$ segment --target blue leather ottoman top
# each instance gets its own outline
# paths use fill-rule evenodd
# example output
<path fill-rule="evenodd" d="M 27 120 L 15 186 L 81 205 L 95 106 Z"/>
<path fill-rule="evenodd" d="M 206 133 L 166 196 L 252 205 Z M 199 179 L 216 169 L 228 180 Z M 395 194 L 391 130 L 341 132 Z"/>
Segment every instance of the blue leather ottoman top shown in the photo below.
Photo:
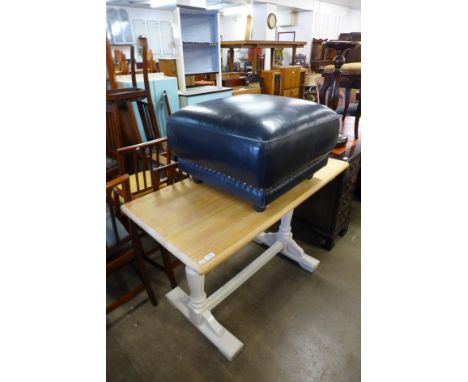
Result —
<path fill-rule="evenodd" d="M 181 168 L 192 176 L 195 181 L 203 181 L 215 187 L 238 196 L 252 203 L 257 210 L 261 211 L 273 200 L 313 174 L 327 163 L 329 151 L 335 146 L 339 128 L 339 116 L 329 108 L 309 101 L 285 97 L 253 94 L 247 94 L 238 96 L 213 100 L 190 106 L 177 111 L 168 119 L 167 128 L 169 143 L 177 156 Z"/>

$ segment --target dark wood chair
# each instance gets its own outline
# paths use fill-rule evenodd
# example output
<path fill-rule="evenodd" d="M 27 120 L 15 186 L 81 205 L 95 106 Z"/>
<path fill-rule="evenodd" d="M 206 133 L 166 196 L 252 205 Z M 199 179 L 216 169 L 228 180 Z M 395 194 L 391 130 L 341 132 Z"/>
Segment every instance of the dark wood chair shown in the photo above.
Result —
<path fill-rule="evenodd" d="M 145 195 L 177 182 L 188 177 L 178 166 L 178 163 L 171 160 L 171 152 L 166 138 L 160 138 L 155 140 L 131 146 L 121 148 L 117 150 L 119 155 L 119 167 L 121 173 L 129 173 L 129 184 L 131 191 L 131 198 L 134 199 Z M 157 245 L 144 251 L 144 259 L 159 269 L 166 273 L 172 287 L 176 287 L 177 285 L 173 269 L 181 263 L 177 260 L 172 260 L 168 251 L 157 243 Z M 149 256 L 161 250 L 162 265 L 151 259 Z M 146 236 L 144 232 L 141 232 L 140 237 Z"/>
<path fill-rule="evenodd" d="M 323 44 L 336 50 L 337 55 L 334 59 L 333 64 L 325 67 L 323 72 L 324 82 L 320 90 L 319 95 L 320 103 L 325 105 L 336 111 L 339 100 L 339 88 L 345 88 L 345 106 L 343 112 L 342 120 L 344 121 L 348 112 L 351 89 L 357 89 L 360 91 L 361 86 L 360 82 L 361 74 L 361 63 L 353 63 L 345 64 L 346 60 L 344 56 L 345 51 L 349 49 L 356 48 L 361 43 L 350 41 L 328 41 Z M 361 106 L 360 107 L 361 99 L 359 96 L 356 109 L 355 130 L 355 139 L 358 139 L 358 129 Z M 338 146 L 345 145 L 348 138 L 340 134 L 338 142 Z"/>
<path fill-rule="evenodd" d="M 118 164 L 118 156 L 117 149 L 123 146 L 122 142 L 123 142 L 122 132 L 120 124 L 120 117 L 118 107 L 116 103 L 106 102 L 106 182 L 116 177 L 120 174 Z"/>
<path fill-rule="evenodd" d="M 133 263 L 142 282 L 142 283 L 132 289 L 116 300 L 106 306 L 106 312 L 107 314 L 131 299 L 144 290 L 147 292 L 149 299 L 153 306 L 157 306 L 157 301 L 154 295 L 145 267 L 135 225 L 121 213 L 120 208 L 122 201 L 126 202 L 130 201 L 130 196 L 129 179 L 128 175 L 122 175 L 106 184 L 106 201 L 107 205 L 106 212 L 106 275 L 111 274 L 122 268 L 125 264 Z"/>

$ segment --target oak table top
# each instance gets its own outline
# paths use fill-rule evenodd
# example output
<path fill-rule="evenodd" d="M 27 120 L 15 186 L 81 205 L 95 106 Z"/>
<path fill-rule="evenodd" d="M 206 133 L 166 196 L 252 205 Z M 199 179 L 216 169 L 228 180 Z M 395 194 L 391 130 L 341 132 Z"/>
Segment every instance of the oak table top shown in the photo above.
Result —
<path fill-rule="evenodd" d="M 304 181 L 271 203 L 263 213 L 256 212 L 249 203 L 204 184 L 195 184 L 190 178 L 122 205 L 122 211 L 139 226 L 181 261 L 200 274 L 205 274 L 224 261 L 275 223 L 284 215 L 296 207 L 332 180 L 348 167 L 348 163 L 330 158 L 326 166 L 314 174 L 313 178 Z"/>

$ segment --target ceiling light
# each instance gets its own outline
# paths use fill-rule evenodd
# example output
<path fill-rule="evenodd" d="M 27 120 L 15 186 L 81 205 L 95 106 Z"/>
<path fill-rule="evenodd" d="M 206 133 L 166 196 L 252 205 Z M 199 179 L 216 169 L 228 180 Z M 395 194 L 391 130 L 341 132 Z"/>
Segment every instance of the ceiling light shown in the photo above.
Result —
<path fill-rule="evenodd" d="M 149 2 L 150 7 L 153 8 L 163 7 L 172 5 L 176 5 L 176 0 L 153 0 Z"/>
<path fill-rule="evenodd" d="M 250 5 L 241 5 L 243 6 L 239 6 L 226 8 L 222 11 L 223 15 L 227 15 L 227 16 L 231 15 L 246 14 L 252 14 L 252 6 Z"/>
<path fill-rule="evenodd" d="M 213 10 L 218 10 L 224 7 L 224 3 L 223 2 L 219 2 L 221 3 L 218 3 L 206 6 L 206 9 Z"/>

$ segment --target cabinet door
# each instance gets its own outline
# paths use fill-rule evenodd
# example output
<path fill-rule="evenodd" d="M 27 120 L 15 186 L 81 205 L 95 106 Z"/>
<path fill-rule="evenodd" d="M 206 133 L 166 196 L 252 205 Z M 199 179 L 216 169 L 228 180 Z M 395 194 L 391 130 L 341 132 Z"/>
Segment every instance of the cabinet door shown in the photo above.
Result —
<path fill-rule="evenodd" d="M 160 26 L 158 21 L 147 21 L 148 37 L 148 42 L 149 46 L 152 51 L 154 56 L 160 56 L 162 51 L 161 47 Z"/>
<path fill-rule="evenodd" d="M 167 56 L 173 56 L 174 54 L 174 43 L 172 25 L 170 22 L 166 21 L 161 21 L 160 24 L 161 35 L 162 45 L 162 55 Z"/>
<path fill-rule="evenodd" d="M 115 8 L 109 7 L 106 9 L 107 15 L 108 30 L 112 38 L 112 42 L 115 44 L 128 43 L 132 43 L 133 39 L 131 27 L 129 18 L 128 13 L 125 9 L 121 8 Z"/>
<path fill-rule="evenodd" d="M 283 76 L 284 90 L 286 90 L 299 87 L 300 81 L 301 70 L 300 67 L 291 67 L 287 68 L 283 68 L 282 71 Z"/>
<path fill-rule="evenodd" d="M 106 9 L 107 17 L 108 31 L 111 37 L 111 40 L 113 44 L 123 43 L 123 38 L 120 32 L 121 30 L 120 22 L 118 13 L 116 9 L 114 8 L 108 8 Z"/>
<path fill-rule="evenodd" d="M 127 10 L 120 8 L 118 11 L 120 19 L 121 31 L 121 32 L 123 36 L 123 42 L 126 43 L 132 43 L 133 41 L 132 31 L 131 28 L 129 16 Z"/>

